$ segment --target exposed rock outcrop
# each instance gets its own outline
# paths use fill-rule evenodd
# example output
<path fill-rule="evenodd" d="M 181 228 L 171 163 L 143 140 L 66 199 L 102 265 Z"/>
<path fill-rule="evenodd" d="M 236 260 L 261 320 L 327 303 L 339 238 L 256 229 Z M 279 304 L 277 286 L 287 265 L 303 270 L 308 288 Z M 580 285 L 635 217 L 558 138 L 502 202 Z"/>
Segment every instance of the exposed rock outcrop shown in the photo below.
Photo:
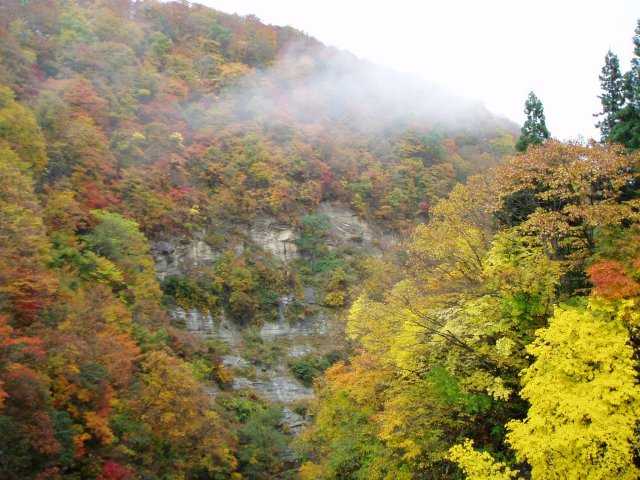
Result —
<path fill-rule="evenodd" d="M 288 348 L 288 356 L 294 358 L 302 357 L 311 353 L 315 350 L 313 347 L 307 344 L 295 344 Z"/>
<path fill-rule="evenodd" d="M 244 368 L 249 367 L 249 362 L 243 358 L 239 356 L 235 355 L 226 355 L 222 357 L 222 363 L 224 367 L 231 368 Z"/>
<path fill-rule="evenodd" d="M 280 338 L 284 338 L 295 339 L 296 337 L 315 336 L 321 336 L 327 333 L 328 328 L 327 323 L 328 319 L 322 311 L 314 315 L 305 317 L 304 319 L 294 322 L 283 321 L 273 322 L 268 322 L 263 325 L 260 331 L 260 336 L 265 340 L 274 340 Z"/>
<path fill-rule="evenodd" d="M 162 280 L 169 276 L 178 275 L 187 275 L 195 269 L 205 267 L 213 264 L 220 254 L 215 251 L 204 241 L 200 239 L 189 240 L 173 239 L 170 241 L 159 241 L 152 244 L 151 252 L 154 258 L 156 266 L 156 272 L 159 279 Z"/>
<path fill-rule="evenodd" d="M 323 202 L 318 206 L 317 213 L 324 215 L 328 218 L 330 225 L 330 229 L 328 233 L 328 245 L 333 248 L 347 245 L 358 246 L 376 253 L 386 250 L 398 244 L 398 240 L 394 235 L 390 234 L 362 219 L 349 207 L 335 202 Z"/>
<path fill-rule="evenodd" d="M 242 333 L 239 327 L 222 315 L 214 320 L 210 314 L 193 309 L 187 310 L 178 307 L 171 310 L 170 314 L 175 321 L 181 323 L 189 332 L 205 337 L 216 338 L 225 342 L 231 347 L 231 353 L 222 357 L 223 366 L 233 369 L 249 368 L 255 359 L 242 357 Z M 312 398 L 313 390 L 303 385 L 292 376 L 286 364 L 286 357 L 282 357 L 275 365 L 262 368 L 257 378 L 235 377 L 232 385 L 234 389 L 251 389 L 268 401 L 289 404 Z M 301 343 L 301 337 L 311 337 L 316 339 L 326 333 L 326 318 L 322 315 L 307 318 L 294 324 L 289 324 L 285 318 L 285 308 L 294 298 L 287 296 L 280 298 L 279 321 L 263 325 L 260 335 L 264 341 L 277 341 L 299 348 L 293 352 L 302 355 L 314 351 L 310 345 Z"/>
<path fill-rule="evenodd" d="M 309 315 L 302 319 L 295 322 L 291 322 L 286 319 L 286 311 L 289 305 L 294 301 L 294 296 L 287 295 L 279 298 L 278 303 L 278 318 L 277 322 L 268 322 L 263 325 L 260 331 L 260 335 L 263 340 L 274 340 L 280 338 L 287 338 L 294 341 L 299 337 L 310 336 L 323 336 L 327 331 L 327 317 L 321 312 L 313 315 Z"/>
<path fill-rule="evenodd" d="M 250 389 L 256 392 L 269 401 L 278 403 L 289 404 L 303 400 L 308 400 L 313 398 L 313 389 L 304 386 L 290 375 L 287 371 L 283 371 L 279 369 L 267 371 L 266 378 L 252 380 L 242 377 L 238 377 L 234 378 L 233 385 L 233 389 Z"/>
<path fill-rule="evenodd" d="M 208 313 L 199 312 L 201 311 L 194 309 L 187 310 L 177 307 L 170 311 L 171 317 L 178 323 L 182 323 L 188 331 L 205 336 L 210 335 L 214 333 L 214 322 L 212 316 Z"/>
<path fill-rule="evenodd" d="M 224 313 L 214 316 L 209 313 L 191 309 L 173 308 L 171 314 L 174 320 L 196 335 L 218 339 L 229 345 L 229 354 L 222 356 L 222 364 L 236 374 L 232 384 L 233 389 L 249 389 L 267 400 L 283 406 L 283 423 L 294 434 L 305 426 L 305 419 L 293 410 L 295 404 L 312 399 L 315 392 L 293 376 L 287 364 L 290 360 L 312 354 L 326 352 L 333 347 L 330 340 L 333 327 L 331 312 L 322 308 L 316 288 L 312 286 L 304 286 L 302 298 L 296 298 L 292 294 L 279 297 L 277 321 L 264 323 L 258 332 L 263 342 L 277 345 L 278 350 L 282 352 L 281 356 L 266 366 L 256 359 L 248 356 L 242 328 L 225 317 Z M 348 247 L 361 248 L 374 255 L 396 243 L 396 239 L 358 217 L 353 210 L 341 204 L 325 202 L 320 204 L 316 212 L 327 217 L 329 224 L 326 241 L 330 248 Z M 213 265 L 221 252 L 213 249 L 203 240 L 204 234 L 200 238 L 189 241 L 175 239 L 157 242 L 152 246 L 159 278 L 163 279 L 170 275 L 197 275 L 199 270 Z M 248 241 L 269 252 L 285 264 L 301 258 L 296 243 L 299 233 L 293 225 L 283 224 L 273 217 L 262 214 L 245 230 L 236 231 L 237 236 L 229 238 L 227 247 L 235 247 L 238 255 L 242 254 L 241 245 Z M 295 303 L 307 313 L 304 318 L 292 320 L 290 309 Z M 218 388 L 211 385 L 208 390 L 211 395 L 217 395 Z"/>
<path fill-rule="evenodd" d="M 295 260 L 298 256 L 298 251 L 295 243 L 296 233 L 292 227 L 281 223 L 274 218 L 269 216 L 259 216 L 252 224 L 249 230 L 249 235 L 252 241 L 264 250 L 269 252 L 284 262 Z"/>

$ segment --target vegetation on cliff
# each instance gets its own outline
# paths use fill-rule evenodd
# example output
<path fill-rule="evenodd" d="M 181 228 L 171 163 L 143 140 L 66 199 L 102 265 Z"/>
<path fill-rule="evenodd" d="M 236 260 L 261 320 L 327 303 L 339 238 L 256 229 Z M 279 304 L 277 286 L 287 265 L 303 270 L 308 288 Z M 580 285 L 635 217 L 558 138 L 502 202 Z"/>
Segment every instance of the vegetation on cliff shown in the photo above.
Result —
<path fill-rule="evenodd" d="M 241 17 L 182 2 L 111 0 L 6 0 L 0 7 L 0 478 L 105 480 L 269 478 L 337 479 L 518 478 L 636 478 L 638 474 L 638 298 L 640 294 L 639 197 L 640 24 L 634 38 L 635 54 L 630 71 L 622 76 L 616 57 L 609 53 L 602 74 L 602 143 L 564 144 L 549 138 L 541 101 L 532 93 L 525 108 L 529 118 L 516 145 L 514 126 L 479 105 L 327 47 L 292 28 L 267 26 L 253 16 Z M 231 390 L 232 373 L 220 359 L 228 346 L 188 334 L 166 311 L 181 309 L 221 315 L 243 330 L 245 347 L 255 358 L 253 369 L 274 363 L 282 351 L 256 334 L 261 324 L 313 314 L 304 308 L 344 314 L 346 336 L 324 353 L 304 353 L 283 366 L 318 394 L 307 413 L 312 422 L 291 450 L 281 410 L 253 393 Z M 320 206 L 342 204 L 379 231 L 407 238 L 401 250 L 382 253 L 357 237 L 342 245 L 330 245 L 331 222 Z M 189 274 L 157 278 L 151 245 L 170 239 L 204 242 L 216 255 Z M 285 263 L 252 238 L 252 227 L 263 218 L 286 224 L 295 234 L 296 257 Z M 299 306 L 308 286 L 316 298 Z M 292 303 L 284 313 L 282 295 Z"/>

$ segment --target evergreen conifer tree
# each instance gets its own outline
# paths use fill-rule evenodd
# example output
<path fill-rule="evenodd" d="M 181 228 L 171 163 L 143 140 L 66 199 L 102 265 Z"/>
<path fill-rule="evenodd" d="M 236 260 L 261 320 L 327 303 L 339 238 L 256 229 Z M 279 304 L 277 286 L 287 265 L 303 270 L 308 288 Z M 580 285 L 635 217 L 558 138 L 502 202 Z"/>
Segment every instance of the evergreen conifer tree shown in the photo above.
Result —
<path fill-rule="evenodd" d="M 614 127 L 619 120 L 618 115 L 625 102 L 623 77 L 621 73 L 618 57 L 614 53 L 609 50 L 605 57 L 605 63 L 602 69 L 599 77 L 601 85 L 602 93 L 599 97 L 602 105 L 602 111 L 594 116 L 602 118 L 595 124 L 601 131 L 601 137 L 602 141 L 606 141 Z"/>
<path fill-rule="evenodd" d="M 620 143 L 631 149 L 636 149 L 640 148 L 640 19 L 638 22 L 633 39 L 634 49 L 634 55 L 631 61 L 631 70 L 625 74 L 623 82 L 624 88 L 625 106 L 619 111 L 616 122 L 608 137 L 609 141 L 613 143 Z"/>
<path fill-rule="evenodd" d="M 521 135 L 516 144 L 516 149 L 520 152 L 526 151 L 529 145 L 537 145 L 541 144 L 550 137 L 546 124 L 543 105 L 540 99 L 536 96 L 534 92 L 530 92 L 525 103 L 525 114 L 527 118 L 521 130 Z"/>

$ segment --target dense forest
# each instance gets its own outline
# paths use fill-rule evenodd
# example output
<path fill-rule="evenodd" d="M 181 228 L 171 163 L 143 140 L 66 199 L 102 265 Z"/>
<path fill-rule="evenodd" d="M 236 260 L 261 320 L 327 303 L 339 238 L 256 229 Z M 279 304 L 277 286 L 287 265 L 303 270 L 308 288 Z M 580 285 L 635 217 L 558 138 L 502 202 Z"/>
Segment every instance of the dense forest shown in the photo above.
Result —
<path fill-rule="evenodd" d="M 490 113 L 479 103 L 455 96 L 435 85 L 373 65 L 288 27 L 269 26 L 252 16 L 229 15 L 194 3 L 147 0 L 0 0 L 0 479 L 183 480 L 228 479 L 634 479 L 640 477 L 640 241 L 640 21 L 634 35 L 632 66 L 623 74 L 616 54 L 608 51 L 601 74 L 600 141 L 563 143 L 551 138 L 541 100 L 532 92 L 526 100 L 523 128 Z"/>

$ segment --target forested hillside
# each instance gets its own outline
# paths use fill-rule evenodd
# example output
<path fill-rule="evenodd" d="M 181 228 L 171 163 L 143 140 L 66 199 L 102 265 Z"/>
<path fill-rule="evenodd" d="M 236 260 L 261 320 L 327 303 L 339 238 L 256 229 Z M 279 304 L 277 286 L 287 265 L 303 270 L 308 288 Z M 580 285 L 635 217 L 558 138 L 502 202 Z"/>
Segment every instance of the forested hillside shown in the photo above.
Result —
<path fill-rule="evenodd" d="M 295 478 L 299 457 L 289 446 L 292 433 L 309 421 L 303 400 L 312 396 L 311 381 L 333 362 L 348 356 L 349 344 L 340 333 L 342 313 L 351 300 L 351 286 L 364 279 L 367 263 L 382 247 L 371 244 L 371 229 L 391 237 L 410 230 L 454 184 L 498 161 L 514 147 L 514 125 L 490 115 L 482 106 L 329 48 L 293 29 L 267 26 L 254 17 L 233 16 L 185 2 L 121 1 L 0 1 L 0 393 L 0 478 L 174 479 L 185 478 Z M 292 334 L 311 336 L 310 321 L 322 335 L 309 347 Z"/>
<path fill-rule="evenodd" d="M 269 26 L 252 16 L 230 15 L 188 2 L 109 0 L 0 0 L 0 479 L 179 480 L 238 479 L 638 478 L 638 297 L 640 293 L 639 200 L 640 24 L 632 68 L 624 76 L 611 52 L 602 73 L 601 143 L 565 144 L 550 139 L 541 101 L 531 93 L 520 138 L 515 125 L 436 85 L 373 65 L 288 27 Z"/>
<path fill-rule="evenodd" d="M 335 363 L 317 383 L 318 400 L 313 408 L 314 424 L 303 433 L 299 446 L 307 459 L 299 471 L 303 479 L 371 478 L 384 479 L 466 478 L 470 480 L 547 479 L 637 479 L 640 475 L 639 299 L 640 295 L 640 169 L 640 20 L 635 31 L 631 68 L 623 75 L 617 56 L 609 50 L 600 77 L 602 111 L 597 114 L 602 143 L 563 143 L 550 139 L 541 100 L 532 92 L 525 102 L 526 119 L 516 146 L 519 154 L 457 186 L 434 206 L 427 222 L 416 227 L 406 245 L 406 259 L 401 263 L 379 262 L 350 308 L 345 333 L 358 345 L 348 361 Z"/>

